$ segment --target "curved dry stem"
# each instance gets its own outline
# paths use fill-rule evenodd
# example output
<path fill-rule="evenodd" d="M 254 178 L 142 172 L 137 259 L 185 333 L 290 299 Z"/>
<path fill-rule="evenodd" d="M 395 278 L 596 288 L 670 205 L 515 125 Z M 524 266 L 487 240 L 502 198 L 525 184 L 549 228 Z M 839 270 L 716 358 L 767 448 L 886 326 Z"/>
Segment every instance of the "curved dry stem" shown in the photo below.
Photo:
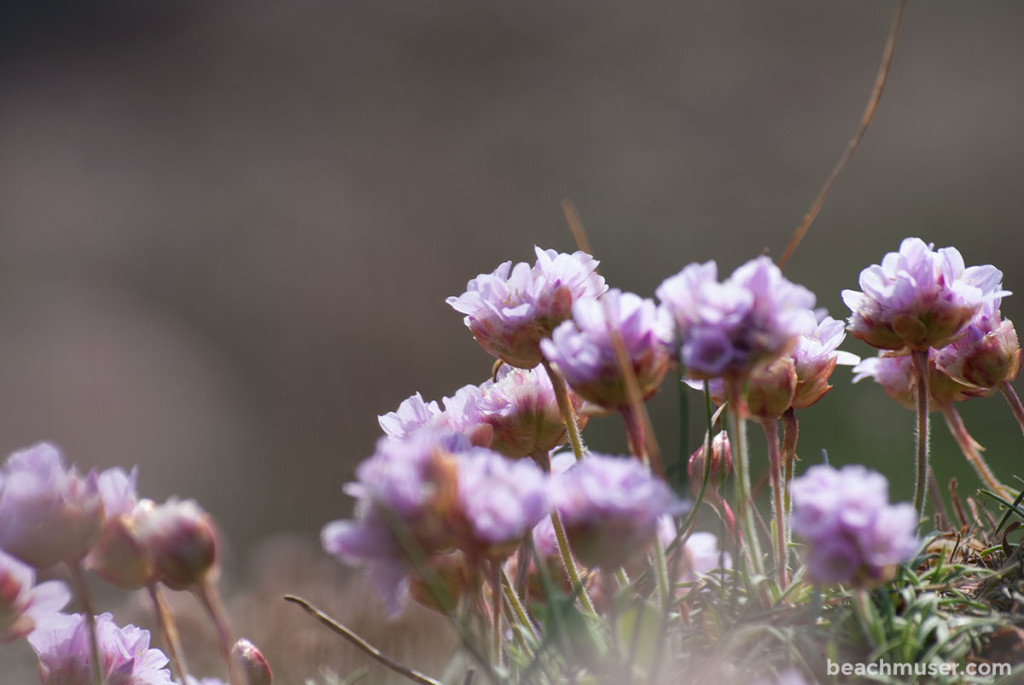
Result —
<path fill-rule="evenodd" d="M 436 680 L 414 670 L 389 657 L 352 631 L 323 612 L 306 600 L 300 597 L 292 595 L 285 595 L 283 600 L 296 604 L 326 627 L 347 640 L 372 658 L 391 670 L 408 679 L 421 685 L 443 685 L 440 681 Z"/>
<path fill-rule="evenodd" d="M 1009 381 L 1005 381 L 998 387 L 1008 403 L 1019 425 L 1024 433 L 1024 406 Z"/>
<path fill-rule="evenodd" d="M 892 20 L 890 31 L 883 53 L 882 61 L 876 76 L 873 88 L 857 131 L 816 197 L 787 245 L 777 265 L 782 269 L 804 237 L 818 214 L 834 185 L 856 151 L 875 115 L 890 71 L 895 48 L 907 0 L 900 0 Z"/>
<path fill-rule="evenodd" d="M 993 473 L 980 453 L 976 448 L 976 443 L 965 427 L 962 418 L 952 405 L 942 410 L 943 416 L 950 431 L 965 457 L 988 488 L 1008 500 L 1012 500 L 1014 496 L 1010 491 Z"/>
<path fill-rule="evenodd" d="M 181 685 L 185 685 L 187 680 L 187 671 L 181 653 L 180 638 L 170 609 L 157 582 L 147 585 L 147 590 L 153 603 L 159 629 L 167 649 L 167 655 L 175 678 Z"/>

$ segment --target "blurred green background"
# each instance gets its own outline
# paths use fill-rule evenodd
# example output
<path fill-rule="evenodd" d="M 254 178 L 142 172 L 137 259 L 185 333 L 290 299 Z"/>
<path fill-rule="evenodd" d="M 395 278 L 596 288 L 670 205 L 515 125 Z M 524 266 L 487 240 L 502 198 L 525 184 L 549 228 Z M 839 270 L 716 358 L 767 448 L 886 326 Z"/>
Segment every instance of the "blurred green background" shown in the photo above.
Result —
<path fill-rule="evenodd" d="M 218 518 L 235 559 L 261 537 L 294 531 L 314 540 L 322 524 L 351 510 L 340 489 L 380 434 L 375 419 L 417 390 L 434 399 L 487 376 L 491 363 L 443 299 L 504 260 L 532 260 L 532 245 L 574 249 L 559 206 L 567 196 L 577 203 L 609 283 L 650 296 L 659 282 L 693 260 L 717 259 L 724 273 L 766 248 L 777 257 L 858 123 L 878 66 L 894 3 L 880 0 L 725 0 L 690 2 L 415 0 L 169 2 L 5 0 L 0 15 L 0 444 L 5 453 L 46 438 L 83 467 L 139 464 L 143 495 L 195 497 Z M 909 234 L 961 249 L 968 264 L 993 263 L 1004 270 L 1007 289 L 1023 292 L 1024 144 L 1024 3 L 911 1 L 889 83 L 874 127 L 787 270 L 839 318 L 847 316 L 838 293 Z M 800 453 L 811 462 L 827 447 L 834 463 L 864 462 L 887 473 L 898 499 L 911 498 L 913 417 L 869 382 L 850 387 L 848 369 L 837 371 L 834 392 L 802 415 Z M 1004 479 L 1017 472 L 1024 442 L 1001 398 L 963 406 L 965 420 Z M 676 392 L 668 387 L 652 406 L 664 453 L 679 454 Z M 939 424 L 933 449 L 940 476 L 960 475 L 964 493 L 978 485 Z M 595 421 L 586 435 L 594 448 L 624 450 L 617 421 Z M 1005 314 L 1020 320 L 1024 299 L 1007 300 Z"/>

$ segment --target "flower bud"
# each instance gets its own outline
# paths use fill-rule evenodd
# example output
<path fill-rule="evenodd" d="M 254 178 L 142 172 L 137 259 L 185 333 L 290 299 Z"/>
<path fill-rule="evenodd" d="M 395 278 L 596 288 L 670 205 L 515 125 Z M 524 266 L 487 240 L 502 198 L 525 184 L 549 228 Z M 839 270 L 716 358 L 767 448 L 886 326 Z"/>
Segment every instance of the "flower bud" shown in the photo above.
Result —
<path fill-rule="evenodd" d="M 231 655 L 246 677 L 248 685 L 272 685 L 272 672 L 266 659 L 254 644 L 245 638 L 241 638 L 235 644 L 232 649 Z"/>
<path fill-rule="evenodd" d="M 38 627 L 57 615 L 70 599 L 70 593 L 66 585 L 59 581 L 49 581 L 36 585 L 35 571 L 30 567 L 0 550 L 0 644 L 25 637 Z"/>
<path fill-rule="evenodd" d="M 981 388 L 994 389 L 1004 382 L 1014 381 L 1018 376 L 1021 368 L 1021 351 L 1017 335 L 1011 320 L 1001 320 L 997 307 L 989 306 L 984 308 L 961 339 L 941 350 L 936 361 L 938 367 L 956 379 Z"/>
<path fill-rule="evenodd" d="M 193 500 L 183 501 L 173 499 L 157 507 L 141 519 L 141 537 L 152 556 L 158 578 L 172 589 L 179 590 L 201 585 L 210 579 L 210 572 L 216 573 L 218 550 L 218 536 L 212 517 Z"/>
<path fill-rule="evenodd" d="M 777 419 L 791 406 L 797 386 L 797 376 L 793 359 L 789 357 L 783 357 L 753 371 L 749 377 L 744 394 L 744 400 L 748 411 L 754 418 L 764 421 Z"/>
<path fill-rule="evenodd" d="M 713 438 L 711 445 L 711 452 L 712 456 L 708 480 L 708 486 L 712 491 L 716 491 L 730 474 L 732 470 L 731 448 L 727 433 L 723 430 Z M 699 492 L 705 469 L 705 451 L 703 443 L 690 457 L 688 463 L 688 473 L 692 490 L 696 496 Z"/>
<path fill-rule="evenodd" d="M 143 500 L 130 512 L 107 519 L 99 539 L 90 551 L 85 561 L 86 567 L 116 587 L 129 590 L 142 588 L 157 580 L 154 562 L 147 544 L 141 537 L 141 522 L 145 517 L 151 515 L 155 504 L 149 500 Z"/>

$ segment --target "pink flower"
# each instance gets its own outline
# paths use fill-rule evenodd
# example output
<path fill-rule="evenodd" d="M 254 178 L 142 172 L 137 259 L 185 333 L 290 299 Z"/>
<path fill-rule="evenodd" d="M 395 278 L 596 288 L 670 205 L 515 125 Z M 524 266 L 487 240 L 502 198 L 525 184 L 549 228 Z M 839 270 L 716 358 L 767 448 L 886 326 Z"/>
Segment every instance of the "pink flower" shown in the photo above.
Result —
<path fill-rule="evenodd" d="M 564 322 L 555 330 L 551 340 L 541 340 L 541 348 L 547 358 L 557 366 L 570 386 L 585 399 L 606 408 L 616 409 L 629 405 L 624 379 L 616 356 L 611 330 L 617 331 L 623 345 L 627 361 L 636 376 L 642 399 L 647 399 L 657 391 L 668 369 L 673 338 L 672 319 L 666 310 L 657 307 L 652 300 L 643 299 L 635 294 L 612 289 L 598 300 L 580 300 L 573 304 L 573 320 Z"/>
<path fill-rule="evenodd" d="M 741 266 L 723 283 L 717 282 L 717 265 L 713 262 L 689 265 L 678 274 L 664 281 L 655 293 L 675 319 L 681 345 L 680 359 L 690 377 L 698 379 L 727 377 L 742 378 L 756 368 L 787 352 L 799 335 L 813 331 L 816 319 L 812 310 L 816 299 L 811 292 L 786 280 L 768 257 L 759 257 Z"/>
<path fill-rule="evenodd" d="M 49 581 L 35 585 L 36 575 L 31 567 L 0 550 L 0 643 L 8 642 L 25 637 L 35 629 L 54 617 L 70 601 L 71 595 L 66 585 L 59 581 Z"/>
<path fill-rule="evenodd" d="M 838 470 L 826 465 L 810 467 L 806 474 L 793 481 L 792 494 L 794 505 L 792 528 L 806 543 L 807 574 L 812 583 L 823 584 L 840 582 L 863 586 L 875 585 L 890 578 L 895 567 L 910 560 L 918 549 L 919 541 L 916 535 L 918 514 L 910 504 L 890 505 L 888 501 L 888 482 L 882 475 L 853 464 Z"/>
<path fill-rule="evenodd" d="M 510 461 L 495 453 L 480 449 L 457 455 L 457 490 L 459 518 L 465 524 L 457 546 L 471 556 L 484 556 L 504 558 L 537 523 L 548 514 L 547 476 L 531 460 Z"/>
<path fill-rule="evenodd" d="M 917 238 L 907 238 L 901 244 L 899 252 L 886 254 L 880 265 L 872 265 L 861 272 L 859 282 L 862 291 L 843 290 L 843 300 L 852 311 L 849 330 L 856 337 L 877 348 L 890 350 L 940 348 L 958 338 L 984 303 L 1011 294 L 1001 288 L 1002 272 L 990 265 L 965 268 L 962 256 L 955 248 L 949 247 L 934 251 L 932 246 Z"/>
<path fill-rule="evenodd" d="M 131 624 L 120 629 L 114 622 L 111 614 L 106 613 L 96 617 L 97 638 L 103 673 L 107 685 L 172 685 L 172 680 L 166 666 L 168 659 L 159 649 L 150 649 L 150 633 Z M 39 685 L 93 685 L 90 657 L 88 630 L 83 614 L 61 615 L 35 631 L 28 638 L 39 659 Z"/>
<path fill-rule="evenodd" d="M 632 555 L 646 548 L 655 538 L 659 518 L 666 514 L 675 515 L 685 511 L 687 505 L 677 497 L 666 483 L 653 475 L 638 460 L 601 455 L 592 453 L 562 474 L 552 478 L 551 504 L 560 514 L 574 551 L 582 563 L 613 569 L 625 564 Z"/>
<path fill-rule="evenodd" d="M 853 383 L 870 377 L 881 385 L 889 397 L 906 408 L 912 410 L 916 408 L 916 384 L 912 358 L 906 355 L 893 357 L 883 355 L 863 360 L 853 370 L 854 374 Z M 930 349 L 928 358 L 929 372 L 929 410 L 938 411 L 955 402 L 963 401 L 975 397 L 984 397 L 992 395 L 992 390 L 962 383 L 954 378 L 936 365 L 937 352 Z"/>
<path fill-rule="evenodd" d="M 519 458 L 532 455 L 544 455 L 568 441 L 567 430 L 558 407 L 551 381 L 543 369 L 524 370 L 504 366 L 499 370 L 496 382 L 482 384 L 480 397 L 476 404 L 480 420 L 493 429 L 493 439 L 490 448 L 511 458 Z M 574 393 L 570 393 L 570 401 L 577 414 L 582 406 L 582 400 Z M 586 417 L 580 417 L 580 427 L 586 424 Z"/>
<path fill-rule="evenodd" d="M 492 274 L 482 274 L 468 283 L 466 292 L 457 297 L 449 297 L 446 302 L 460 313 L 466 314 L 465 322 L 478 342 L 487 352 L 513 366 L 530 369 L 543 360 L 539 346 L 540 340 L 550 336 L 556 326 L 570 317 L 573 302 L 580 299 L 599 297 L 607 288 L 604 279 L 596 273 L 597 261 L 583 251 L 569 254 L 535 248 L 537 261 L 533 267 L 525 263 L 504 262 Z"/>
<path fill-rule="evenodd" d="M 103 504 L 95 471 L 82 479 L 73 468 L 65 470 L 59 451 L 50 444 L 42 443 L 11 455 L 0 472 L 0 548 L 39 569 L 47 568 L 61 562 L 76 562 L 82 559 L 99 534 L 103 519 Z"/>

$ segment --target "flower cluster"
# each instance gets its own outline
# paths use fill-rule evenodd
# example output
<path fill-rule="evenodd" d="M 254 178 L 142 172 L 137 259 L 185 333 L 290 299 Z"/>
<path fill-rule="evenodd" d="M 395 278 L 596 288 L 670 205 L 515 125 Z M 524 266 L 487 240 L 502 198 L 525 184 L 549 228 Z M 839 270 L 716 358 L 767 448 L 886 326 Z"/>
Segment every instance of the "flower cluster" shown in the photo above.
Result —
<path fill-rule="evenodd" d="M 659 520 L 662 516 L 682 514 L 687 508 L 666 483 L 654 476 L 638 461 L 593 453 L 552 481 L 552 505 L 561 517 L 575 553 L 584 564 L 613 569 L 619 567 L 637 552 L 650 544 L 657 533 Z"/>
<path fill-rule="evenodd" d="M 984 304 L 1009 294 L 1001 289 L 1002 272 L 990 265 L 966 267 L 959 251 L 951 247 L 936 250 L 919 238 L 907 238 L 902 242 L 898 252 L 886 254 L 880 265 L 872 265 L 861 272 L 859 282 L 862 291 L 844 290 L 841 296 L 852 311 L 849 323 L 851 334 L 875 347 L 886 350 L 920 350 L 943 347 L 959 337 Z"/>
<path fill-rule="evenodd" d="M 857 465 L 846 466 L 839 470 L 824 465 L 810 467 L 806 474 L 794 480 L 792 487 L 794 507 L 792 522 L 793 531 L 804 539 L 807 545 L 806 556 L 808 578 L 817 584 L 846 583 L 863 586 L 870 586 L 889 579 L 896 566 L 909 560 L 920 546 L 916 534 L 918 514 L 910 504 L 890 505 L 888 501 L 888 482 L 882 475 Z"/>
<path fill-rule="evenodd" d="M 365 566 L 370 581 L 394 614 L 402 609 L 416 556 L 429 557 L 458 549 L 476 560 L 506 553 L 548 512 L 547 479 L 532 461 L 506 462 L 503 457 L 486 449 L 471 447 L 461 435 L 426 428 L 414 432 L 404 441 L 380 440 L 375 455 L 361 464 L 357 471 L 357 482 L 349 484 L 344 491 L 357 499 L 355 520 L 338 520 L 324 527 L 322 534 L 324 548 L 343 562 Z"/>
<path fill-rule="evenodd" d="M 112 615 L 108 613 L 95 617 L 97 638 L 104 680 L 111 685 L 171 685 L 173 681 L 167 668 L 168 658 L 159 650 L 150 648 L 150 633 L 131 624 L 121 628 L 114 623 Z M 39 685 L 89 685 L 93 683 L 91 667 L 88 631 L 86 618 L 83 614 L 62 615 L 29 636 L 29 641 L 39 658 Z"/>
<path fill-rule="evenodd" d="M 12 454 L 0 470 L 0 642 L 26 638 L 38 656 L 40 685 L 95 685 L 90 626 L 95 627 L 94 637 L 99 656 L 98 673 L 108 685 L 163 685 L 172 683 L 167 657 L 159 650 L 150 648 L 150 633 L 133 626 L 118 627 L 110 613 L 95 617 L 60 613 L 71 597 L 66 585 L 58 580 L 35 584 L 35 569 L 45 569 L 62 562 L 76 575 L 86 567 L 118 587 L 132 589 L 148 586 L 156 598 L 158 583 L 174 589 L 192 589 L 210 601 L 215 594 L 212 584 L 216 577 L 218 540 L 212 518 L 194 502 L 173 500 L 161 505 L 137 497 L 137 471 L 117 468 L 80 477 L 74 467 L 66 468 L 59 450 L 44 443 Z M 213 678 L 201 681 L 190 677 L 186 682 L 195 685 L 225 685 Z M 218 629 L 226 638 L 231 632 L 220 617 Z M 262 685 L 270 684 L 268 666 Z"/>
<path fill-rule="evenodd" d="M 694 378 L 738 378 L 788 351 L 799 335 L 811 333 L 815 328 L 814 295 L 807 289 L 789 282 L 769 258 L 759 257 L 741 266 L 723 283 L 717 281 L 717 263 L 692 264 L 662 283 L 656 291 L 658 297 L 674 317 L 681 345 L 678 355 L 688 375 Z"/>
<path fill-rule="evenodd" d="M 443 411 L 435 401 L 426 403 L 418 392 L 402 402 L 397 411 L 378 416 L 378 420 L 386 435 L 400 441 L 421 428 L 453 432 L 465 436 L 472 445 L 490 448 L 510 458 L 532 456 L 542 462 L 546 461 L 548 453 L 568 441 L 566 428 L 560 413 L 550 379 L 542 369 L 520 369 L 502 365 L 495 378 L 478 385 L 465 385 L 452 396 L 443 398 Z M 570 403 L 577 413 L 582 407 L 582 398 L 570 392 Z M 580 417 L 581 426 L 586 424 L 586 417 Z"/>
<path fill-rule="evenodd" d="M 620 339 L 627 360 L 638 383 L 641 399 L 647 399 L 657 391 L 668 369 L 672 338 L 672 323 L 667 311 L 657 307 L 653 301 L 613 288 L 598 300 L 586 299 L 575 302 L 573 306 L 573 319 L 563 323 L 555 330 L 551 339 L 541 341 L 541 348 L 546 358 L 557 367 L 571 387 L 585 399 L 605 408 L 616 409 L 630 404 L 625 381 L 616 353 L 614 335 Z"/>
<path fill-rule="evenodd" d="M 596 298 L 607 289 L 603 278 L 596 273 L 597 261 L 583 251 L 569 254 L 535 248 L 537 259 L 536 264 L 518 263 L 513 267 L 511 261 L 501 264 L 492 274 L 482 274 L 468 283 L 466 292 L 459 296 L 448 298 L 447 303 L 457 311 L 466 315 L 465 322 L 478 342 L 487 352 L 513 366 L 530 369 L 539 364 L 543 359 L 539 346 L 541 340 L 550 336 L 555 327 L 570 317 L 573 302 L 583 298 Z"/>

